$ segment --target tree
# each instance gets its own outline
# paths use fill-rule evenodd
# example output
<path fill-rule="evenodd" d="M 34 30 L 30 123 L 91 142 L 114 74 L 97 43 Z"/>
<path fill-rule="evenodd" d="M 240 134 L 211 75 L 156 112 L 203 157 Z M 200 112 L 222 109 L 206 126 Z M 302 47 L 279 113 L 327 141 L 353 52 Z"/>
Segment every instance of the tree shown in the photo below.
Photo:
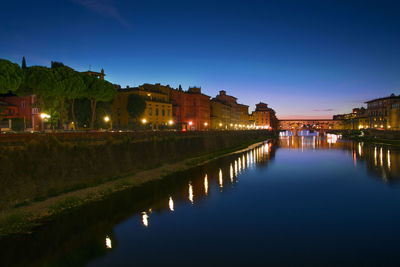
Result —
<path fill-rule="evenodd" d="M 25 57 L 23 57 L 22 62 L 21 68 L 24 70 L 27 68 Z"/>
<path fill-rule="evenodd" d="M 127 105 L 127 109 L 129 116 L 134 117 L 137 123 L 138 118 L 143 114 L 144 110 L 145 112 L 146 104 L 145 99 L 139 95 L 135 94 L 130 94 L 128 97 Z"/>
<path fill-rule="evenodd" d="M 72 108 L 71 114 L 75 123 L 74 100 L 79 97 L 83 96 L 83 92 L 85 85 L 81 75 L 70 67 L 64 66 L 64 64 L 56 62 L 52 62 L 53 71 L 56 79 L 56 84 L 55 93 L 60 102 L 60 124 L 62 127 L 64 120 L 64 114 L 65 116 L 64 110 L 65 100 L 71 100 L 71 110 Z"/>
<path fill-rule="evenodd" d="M 51 109 L 53 113 L 58 104 L 56 88 L 60 86 L 57 82 L 54 72 L 50 69 L 46 67 L 38 66 L 33 66 L 26 69 L 25 74 L 25 78 L 24 82 L 20 88 L 18 92 L 19 95 L 27 95 L 34 94 L 38 96 L 39 104 L 42 111 L 46 109 Z"/>
<path fill-rule="evenodd" d="M 7 60 L 0 59 L 0 94 L 5 94 L 9 92 L 9 91 L 14 92 L 19 88 L 23 80 L 23 72 L 19 66 L 19 65 L 11 62 Z"/>
<path fill-rule="evenodd" d="M 83 79 L 85 84 L 84 96 L 90 100 L 91 114 L 92 112 L 90 124 L 90 128 L 93 130 L 96 116 L 96 110 L 97 102 L 101 101 L 104 102 L 111 101 L 114 97 L 116 93 L 116 88 L 111 83 L 86 74 L 82 74 Z"/>

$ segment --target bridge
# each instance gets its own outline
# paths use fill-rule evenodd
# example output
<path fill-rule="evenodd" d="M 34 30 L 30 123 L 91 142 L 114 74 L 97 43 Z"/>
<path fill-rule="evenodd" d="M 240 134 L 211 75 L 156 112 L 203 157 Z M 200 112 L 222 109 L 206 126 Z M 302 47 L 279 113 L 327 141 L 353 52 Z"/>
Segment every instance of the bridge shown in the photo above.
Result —
<path fill-rule="evenodd" d="M 327 130 L 334 129 L 335 127 L 334 128 L 335 121 L 332 119 L 297 119 L 295 120 L 279 120 L 279 130 L 296 132 L 306 130 L 316 131 L 323 132 Z"/>

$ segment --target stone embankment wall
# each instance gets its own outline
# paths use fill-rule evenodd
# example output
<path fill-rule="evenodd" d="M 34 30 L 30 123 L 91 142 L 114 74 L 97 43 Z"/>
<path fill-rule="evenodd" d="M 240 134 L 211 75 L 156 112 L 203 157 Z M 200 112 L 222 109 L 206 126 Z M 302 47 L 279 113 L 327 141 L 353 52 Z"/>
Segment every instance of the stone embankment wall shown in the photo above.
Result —
<path fill-rule="evenodd" d="M 331 130 L 327 132 L 338 134 L 342 134 L 344 136 L 359 136 L 361 132 L 362 131 L 364 134 L 365 138 L 372 139 L 377 139 L 396 140 L 400 140 L 400 131 L 386 130 L 364 129 L 364 130 Z"/>
<path fill-rule="evenodd" d="M 136 138 L 134 133 L 110 135 L 100 142 L 60 140 L 53 135 L 41 136 L 37 138 L 25 137 L 24 143 L 19 142 L 19 145 L 0 145 L 0 209 L 6 209 L 78 189 L 103 183 L 124 176 L 130 175 L 142 170 L 154 168 L 167 163 L 173 163 L 189 158 L 234 148 L 249 143 L 267 139 L 276 136 L 275 132 L 259 130 L 251 131 L 215 131 L 179 133 L 169 132 L 153 134 L 146 137 Z"/>

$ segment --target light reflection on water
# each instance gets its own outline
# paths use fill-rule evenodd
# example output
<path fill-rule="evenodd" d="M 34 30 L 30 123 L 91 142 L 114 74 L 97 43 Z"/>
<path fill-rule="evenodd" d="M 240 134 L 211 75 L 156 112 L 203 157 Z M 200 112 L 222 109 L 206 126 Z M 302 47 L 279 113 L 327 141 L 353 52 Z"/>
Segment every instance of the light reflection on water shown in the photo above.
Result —
<path fill-rule="evenodd" d="M 207 228 L 214 236 L 210 237 L 210 242 L 214 242 L 222 228 L 214 224 L 216 232 L 208 225 L 219 215 L 228 217 L 221 225 L 225 225 L 232 235 L 240 235 L 242 230 L 251 232 L 253 227 L 259 234 L 267 229 L 257 225 L 258 216 L 266 216 L 265 223 L 285 214 L 285 198 L 291 198 L 289 193 L 280 199 L 283 203 L 264 201 L 270 205 L 266 208 L 257 202 L 257 213 L 246 200 L 255 196 L 245 195 L 239 202 L 235 202 L 230 206 L 219 206 L 215 203 L 216 199 L 222 200 L 244 189 L 239 185 L 250 183 L 247 175 L 274 169 L 272 164 L 280 159 L 274 159 L 281 152 L 298 154 L 296 161 L 301 161 L 303 156 L 308 157 L 318 150 L 329 150 L 347 153 L 350 167 L 385 182 L 387 186 L 400 180 L 400 154 L 398 150 L 390 147 L 345 141 L 337 137 L 284 137 L 276 144 L 268 142 L 244 152 L 238 153 L 192 171 L 184 172 L 179 178 L 173 178 L 155 182 L 141 195 L 140 189 L 133 190 L 134 193 L 124 192 L 114 203 L 110 201 L 97 204 L 98 213 L 89 213 L 96 208 L 91 208 L 76 216 L 77 224 L 82 224 L 82 232 L 76 233 L 76 228 L 71 226 L 71 235 L 65 228 L 69 227 L 64 224 L 69 221 L 64 219 L 61 230 L 54 226 L 54 232 L 61 235 L 59 243 L 59 251 L 68 251 L 72 256 L 78 253 L 80 247 L 99 247 L 96 256 L 89 256 L 87 262 L 99 257 L 99 263 L 104 255 L 112 257 L 111 251 L 118 251 L 122 247 L 127 245 L 123 243 L 125 232 L 127 236 L 130 231 L 137 231 L 131 236 L 141 235 L 143 243 L 146 238 L 139 231 L 149 232 L 164 227 L 169 231 L 170 224 L 178 228 L 183 226 L 176 226 L 173 218 L 193 223 L 190 218 L 198 208 L 209 209 L 218 206 L 212 216 L 204 218 L 198 217 L 199 225 L 194 225 L 189 227 Z M 55 244 L 45 238 L 41 238 L 48 241 L 40 246 L 43 250 L 37 250 L 27 262 L 38 261 L 42 259 L 36 255 L 49 253 L 41 258 L 51 259 L 55 249 L 50 246 L 46 250 L 46 244 Z M 258 177 L 257 181 L 278 180 L 286 178 L 280 175 L 281 170 L 277 173 Z M 36 247 L 37 238 L 30 242 L 23 242 L 23 246 L 27 246 L 19 251 L 26 251 Z M 286 208 L 288 213 L 292 212 L 290 207 L 307 199 L 307 195 L 302 195 L 302 198 L 297 198 Z M 68 243 L 68 238 L 79 235 L 83 236 L 74 240 L 73 248 L 66 249 L 64 243 Z M 10 248 L 4 245 L 6 256 L 15 254 L 18 250 L 15 246 Z M 317 221 L 313 227 L 318 228 L 317 223 L 328 214 L 323 213 L 321 217 L 312 213 L 311 217 Z M 126 225 L 122 235 L 113 233 L 119 224 Z M 300 220 L 299 224 L 304 226 L 291 226 L 299 231 L 310 222 Z M 278 229 L 283 232 L 291 230 L 277 224 L 269 227 Z M 244 222 L 231 214 L 237 214 L 250 217 Z M 54 238 L 54 233 L 49 235 L 43 227 L 43 236 Z M 261 202 L 268 198 L 270 193 L 260 196 Z M 280 247 L 279 239 L 275 239 L 276 248 Z M 324 209 L 329 210 L 331 203 L 326 203 Z M 182 217 L 182 210 L 189 214 L 188 217 Z M 319 166 L 310 166 L 310 172 L 315 170 Z M 255 192 L 263 192 L 264 188 L 260 186 Z M 245 228 L 237 228 L 235 220 L 238 220 L 240 226 Z M 335 201 L 340 202 L 344 200 L 335 196 Z M 86 239 L 94 243 L 87 244 L 84 238 L 86 233 Z M 241 206 L 235 210 L 235 206 L 242 202 Z M 74 265 L 85 265 L 85 263 L 79 262 Z M 278 208 L 282 204 L 282 209 L 274 208 L 275 204 Z M 163 220 L 169 215 L 167 223 Z M 228 254 L 221 253 L 226 259 Z M 295 236 L 300 232 L 291 232 Z M 293 174 L 298 175 L 295 168 Z M 289 224 L 285 220 L 282 225 Z M 38 266 L 45 265 L 42 261 Z M 236 211 L 230 213 L 230 208 Z M 153 240 L 155 245 L 159 240 Z M 204 248 L 199 244 L 199 250 Z M 139 251 L 145 249 L 136 247 Z M 5 263 L 12 262 L 5 259 Z M 302 214 L 305 208 L 301 207 Z M 52 263 L 47 265 L 60 265 Z M 179 234 L 170 230 L 175 235 Z M 321 156 L 314 160 L 320 160 Z M 134 197 L 134 201 L 128 201 Z M 243 239 L 249 243 L 249 239 Z M 231 244 L 226 243 L 227 248 Z M 237 184 L 238 178 L 241 182 Z M 250 239 L 257 237 L 253 235 Z M 279 190 L 275 193 L 279 195 Z M 257 250 L 257 246 L 252 249 Z"/>

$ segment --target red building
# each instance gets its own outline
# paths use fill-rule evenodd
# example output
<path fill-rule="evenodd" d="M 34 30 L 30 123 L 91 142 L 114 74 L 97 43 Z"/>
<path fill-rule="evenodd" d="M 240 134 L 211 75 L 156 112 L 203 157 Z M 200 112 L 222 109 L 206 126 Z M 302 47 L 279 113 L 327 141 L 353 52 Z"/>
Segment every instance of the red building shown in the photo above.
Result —
<path fill-rule="evenodd" d="M 0 119 L 2 120 L 1 124 L 2 124 L 1 128 L 11 128 L 12 124 L 12 120 L 16 119 L 20 119 L 24 124 L 25 129 L 35 130 L 39 130 L 40 124 L 40 108 L 33 107 L 36 100 L 36 96 L 32 95 L 33 96 L 21 97 L 11 94 L 6 95 L 0 95 Z M 8 127 L 2 127 L 6 125 Z"/>
<path fill-rule="evenodd" d="M 173 111 L 174 123 L 178 125 L 183 129 L 192 130 L 207 130 L 210 126 L 210 97 L 201 93 L 201 88 L 194 87 L 187 90 L 189 91 L 184 91 L 181 89 L 171 89 L 171 99 L 172 107 Z"/>

